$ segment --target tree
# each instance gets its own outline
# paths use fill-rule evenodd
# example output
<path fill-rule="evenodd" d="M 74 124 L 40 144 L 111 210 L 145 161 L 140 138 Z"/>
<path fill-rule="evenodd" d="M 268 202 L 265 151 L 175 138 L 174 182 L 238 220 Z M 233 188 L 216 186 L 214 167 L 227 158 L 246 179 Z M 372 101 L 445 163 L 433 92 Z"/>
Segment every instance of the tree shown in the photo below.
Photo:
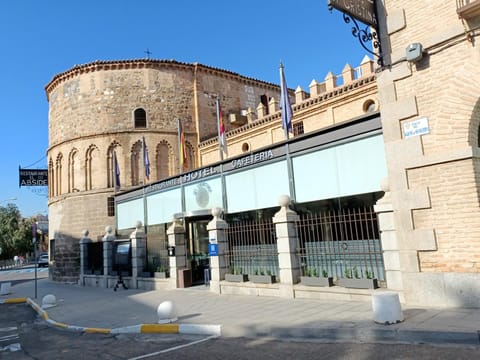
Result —
<path fill-rule="evenodd" d="M 35 220 L 34 218 L 23 218 L 20 213 L 20 212 L 15 204 L 9 204 L 5 207 L 0 206 L 0 247 L 1 251 L 0 256 L 1 259 L 12 259 L 15 255 L 24 254 L 33 251 L 32 234 L 32 225 Z"/>

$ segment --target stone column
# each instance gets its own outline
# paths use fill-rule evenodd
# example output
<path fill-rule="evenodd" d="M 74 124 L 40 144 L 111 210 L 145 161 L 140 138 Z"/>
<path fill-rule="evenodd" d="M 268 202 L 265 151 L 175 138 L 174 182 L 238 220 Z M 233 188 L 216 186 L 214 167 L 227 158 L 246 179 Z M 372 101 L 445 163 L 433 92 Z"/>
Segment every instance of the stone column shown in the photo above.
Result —
<path fill-rule="evenodd" d="M 228 225 L 220 216 L 223 210 L 219 208 L 213 208 L 212 211 L 213 219 L 208 223 L 207 228 L 209 232 L 209 242 L 210 246 L 216 246 L 218 255 L 210 256 L 210 272 L 211 276 L 210 283 L 210 290 L 216 293 L 221 293 L 220 285 L 220 281 L 225 279 L 225 275 L 227 271 L 226 254 L 228 251 L 228 242 L 224 232 L 227 229 Z"/>
<path fill-rule="evenodd" d="M 89 231 L 87 230 L 83 230 L 82 235 L 82 237 L 79 242 L 80 246 L 80 272 L 79 285 L 85 286 L 84 278 L 85 274 L 85 269 L 88 265 L 88 245 L 93 242 L 92 241 L 88 236 L 89 235 Z"/>
<path fill-rule="evenodd" d="M 400 301 L 404 303 L 404 294 L 402 270 L 400 264 L 400 250 L 396 228 L 390 190 L 389 188 L 388 179 L 386 178 L 381 182 L 381 187 L 385 194 L 374 206 L 374 210 L 377 215 L 381 243 L 382 247 L 385 273 L 385 277 L 388 289 L 399 292 Z"/>
<path fill-rule="evenodd" d="M 111 226 L 107 226 L 105 229 L 106 233 L 102 239 L 103 243 L 103 282 L 102 287 L 108 288 L 108 277 L 112 270 L 113 261 L 112 256 L 113 242 L 115 239 L 115 235 L 113 234 L 113 230 Z"/>
<path fill-rule="evenodd" d="M 295 223 L 299 221 L 299 217 L 294 211 L 289 208 L 290 200 L 289 196 L 282 194 L 279 198 L 279 202 L 281 209 L 277 212 L 273 218 L 276 230 L 280 280 L 279 291 L 281 297 L 294 298 L 294 292 L 293 285 L 299 282 L 301 273 L 299 261 L 295 251 L 298 246 L 298 240 Z"/>
<path fill-rule="evenodd" d="M 143 225 L 141 221 L 137 221 L 135 225 L 135 229 L 130 235 L 132 255 L 132 285 L 138 288 L 138 284 L 137 281 L 139 276 L 142 272 L 145 264 L 146 256 L 146 238 L 145 234 L 143 230 Z"/>
<path fill-rule="evenodd" d="M 187 268 L 186 258 L 185 229 L 182 223 L 178 219 L 174 219 L 171 225 L 167 230 L 168 241 L 169 251 L 169 259 L 170 273 L 169 288 L 173 289 L 178 287 L 178 271 L 183 270 Z M 170 252 L 173 251 L 173 254 Z"/>

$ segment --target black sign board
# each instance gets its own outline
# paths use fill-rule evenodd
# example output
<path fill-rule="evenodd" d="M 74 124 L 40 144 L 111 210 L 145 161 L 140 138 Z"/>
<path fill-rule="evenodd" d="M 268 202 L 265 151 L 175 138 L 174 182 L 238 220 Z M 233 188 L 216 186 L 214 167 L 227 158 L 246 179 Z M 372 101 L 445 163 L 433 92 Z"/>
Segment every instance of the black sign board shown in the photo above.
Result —
<path fill-rule="evenodd" d="M 26 186 L 48 186 L 48 170 L 44 169 L 25 169 L 19 168 L 19 187 Z"/>
<path fill-rule="evenodd" d="M 334 8 L 349 15 L 354 18 L 364 23 L 373 27 L 378 30 L 377 26 L 377 22 L 375 4 L 375 0 L 329 0 L 328 4 L 329 8 Z"/>

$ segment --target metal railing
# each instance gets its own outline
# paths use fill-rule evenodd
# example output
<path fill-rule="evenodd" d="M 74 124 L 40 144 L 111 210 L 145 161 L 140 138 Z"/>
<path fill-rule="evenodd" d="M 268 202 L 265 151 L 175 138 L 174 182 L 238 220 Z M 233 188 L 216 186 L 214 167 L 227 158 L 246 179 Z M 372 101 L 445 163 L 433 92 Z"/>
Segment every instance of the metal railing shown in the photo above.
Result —
<path fill-rule="evenodd" d="M 253 274 L 279 275 L 278 266 L 278 253 L 276 239 L 275 227 L 272 221 L 264 220 L 255 221 L 247 220 L 243 220 L 238 222 L 230 223 L 226 233 L 230 250 L 226 254 L 226 260 L 232 273 L 244 274 L 255 275 Z"/>
<path fill-rule="evenodd" d="M 297 225 L 297 231 L 299 239 L 299 247 L 296 252 L 300 262 L 303 276 L 327 276 L 337 278 L 375 278 L 381 281 L 385 281 L 385 272 L 376 214 L 373 210 L 373 207 L 356 209 L 343 209 L 335 211 L 329 211 L 317 214 L 302 215 Z"/>

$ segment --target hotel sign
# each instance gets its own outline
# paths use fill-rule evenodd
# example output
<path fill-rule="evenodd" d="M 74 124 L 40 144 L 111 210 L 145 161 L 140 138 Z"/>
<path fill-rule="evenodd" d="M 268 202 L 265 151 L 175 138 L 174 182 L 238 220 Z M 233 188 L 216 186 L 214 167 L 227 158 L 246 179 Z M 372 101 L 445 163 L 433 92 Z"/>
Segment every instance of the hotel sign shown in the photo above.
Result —
<path fill-rule="evenodd" d="M 19 168 L 19 187 L 26 186 L 48 186 L 48 170 L 44 169 L 23 169 Z"/>
<path fill-rule="evenodd" d="M 333 8 L 345 13 L 358 20 L 377 29 L 377 23 L 378 25 L 376 14 L 375 4 L 375 0 L 329 0 L 328 5 L 330 9 Z"/>

